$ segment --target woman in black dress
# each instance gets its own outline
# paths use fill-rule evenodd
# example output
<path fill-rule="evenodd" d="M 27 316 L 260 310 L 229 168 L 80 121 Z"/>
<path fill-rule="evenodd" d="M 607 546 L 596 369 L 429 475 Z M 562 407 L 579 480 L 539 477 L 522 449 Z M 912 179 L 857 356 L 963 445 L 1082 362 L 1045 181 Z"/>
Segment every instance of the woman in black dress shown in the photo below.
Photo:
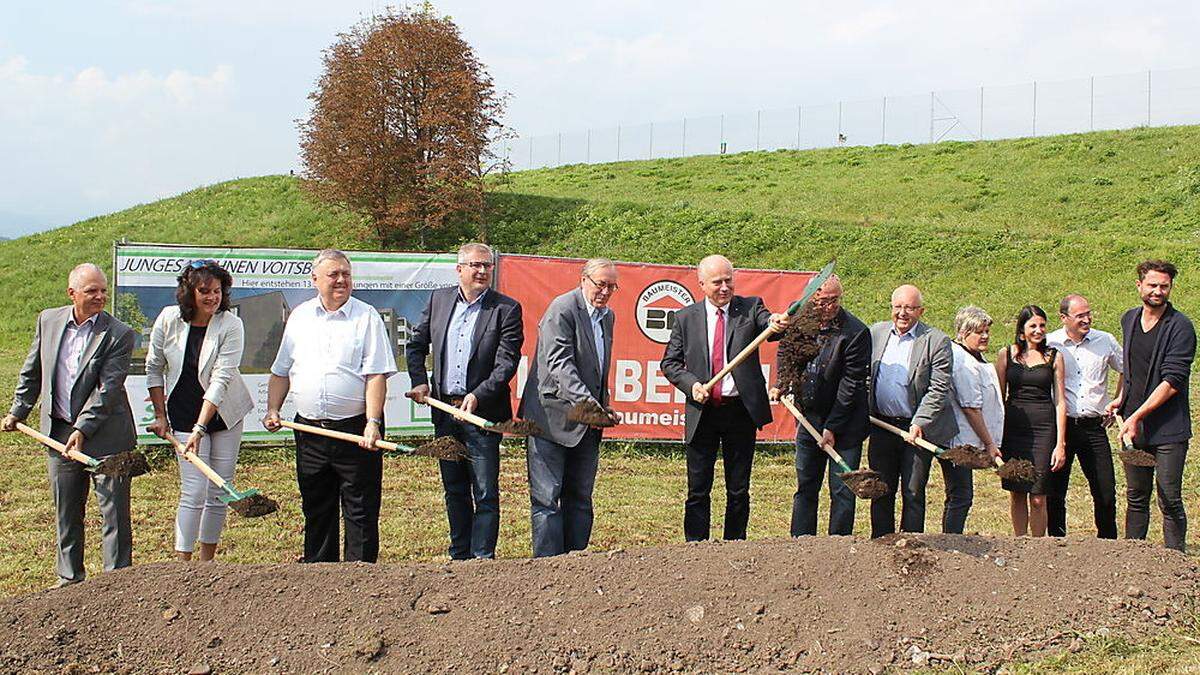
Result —
<path fill-rule="evenodd" d="M 1063 357 L 1046 344 L 1046 313 L 1036 305 L 1028 305 L 1018 312 L 1015 343 L 1007 348 L 997 358 L 996 365 L 1001 395 L 1006 402 L 1004 431 L 1001 451 L 1004 459 L 1027 459 L 1035 465 L 1036 477 L 1032 485 L 1006 480 L 1001 484 L 1010 494 L 1010 511 L 1015 536 L 1023 536 L 1031 532 L 1034 537 L 1044 536 L 1047 528 L 1046 494 L 1049 472 L 1060 470 L 1065 464 L 1066 409 L 1064 387 Z"/>

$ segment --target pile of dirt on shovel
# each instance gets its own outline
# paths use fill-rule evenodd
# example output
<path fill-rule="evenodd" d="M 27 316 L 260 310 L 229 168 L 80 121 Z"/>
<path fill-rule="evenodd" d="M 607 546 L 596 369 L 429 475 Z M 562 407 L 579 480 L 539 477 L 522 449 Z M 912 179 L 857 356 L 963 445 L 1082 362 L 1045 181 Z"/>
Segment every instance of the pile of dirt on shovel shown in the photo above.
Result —
<path fill-rule="evenodd" d="M 1087 634 L 1141 637 L 1193 616 L 1200 566 L 1181 554 L 1142 542 L 896 535 L 876 541 L 843 537 L 675 545 L 661 548 L 575 554 L 549 559 L 377 565 L 312 565 L 154 564 L 103 574 L 80 585 L 0 601 L 0 671 L 131 672 L 536 672 L 825 670 L 866 672 L 900 668 L 958 665 L 982 669 L 1080 647 Z"/>

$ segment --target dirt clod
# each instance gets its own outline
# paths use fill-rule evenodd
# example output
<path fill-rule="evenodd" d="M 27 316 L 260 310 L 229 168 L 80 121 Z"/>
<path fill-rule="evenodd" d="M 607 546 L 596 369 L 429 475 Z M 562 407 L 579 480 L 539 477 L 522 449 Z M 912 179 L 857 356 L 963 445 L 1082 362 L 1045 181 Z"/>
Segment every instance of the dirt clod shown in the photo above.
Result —
<path fill-rule="evenodd" d="M 593 400 L 589 399 L 582 402 L 574 404 L 568 412 L 568 420 L 596 428 L 605 428 L 615 426 L 616 422 L 611 415 Z"/>
<path fill-rule="evenodd" d="M 545 432 L 535 423 L 528 420 L 512 419 L 497 424 L 491 427 L 491 430 L 501 433 L 519 436 L 539 436 Z"/>
<path fill-rule="evenodd" d="M 802 383 L 808 365 L 820 353 L 820 344 L 818 338 L 820 330 L 820 320 L 809 304 L 802 308 L 788 326 L 780 339 L 777 354 L 779 372 L 778 385 L 780 396 L 793 395 L 798 403 L 801 399 Z"/>
<path fill-rule="evenodd" d="M 1128 465 L 1139 467 L 1152 467 L 1156 466 L 1156 458 L 1154 454 L 1147 452 L 1143 450 L 1126 447 L 1120 451 L 1120 458 L 1122 462 Z"/>
<path fill-rule="evenodd" d="M 133 451 L 127 451 L 114 454 L 101 460 L 96 472 L 111 477 L 136 477 L 147 473 L 151 470 L 148 461 L 142 453 Z"/>
<path fill-rule="evenodd" d="M 876 499 L 885 495 L 889 492 L 889 487 L 878 472 L 868 469 L 861 469 L 840 474 L 838 475 L 845 484 L 857 497 L 868 500 Z"/>
<path fill-rule="evenodd" d="M 431 457 L 451 461 L 460 461 L 468 455 L 466 447 L 455 438 L 448 436 L 440 436 L 417 447 L 413 451 L 414 455 Z"/>
<path fill-rule="evenodd" d="M 997 469 L 998 475 L 1003 479 L 1032 484 L 1036 478 L 1036 470 L 1034 466 L 1030 461 L 1022 459 L 1014 459 L 1003 462 L 1005 463 Z"/>
<path fill-rule="evenodd" d="M 948 449 L 942 454 L 942 458 L 950 461 L 957 466 L 976 470 L 989 468 L 994 465 L 990 455 L 985 450 L 974 445 L 965 444 L 954 446 Z"/>
<path fill-rule="evenodd" d="M 229 507 L 241 516 L 251 518 L 264 516 L 277 511 L 279 505 L 275 500 L 271 499 L 260 493 L 256 492 L 246 497 L 229 503 Z"/>

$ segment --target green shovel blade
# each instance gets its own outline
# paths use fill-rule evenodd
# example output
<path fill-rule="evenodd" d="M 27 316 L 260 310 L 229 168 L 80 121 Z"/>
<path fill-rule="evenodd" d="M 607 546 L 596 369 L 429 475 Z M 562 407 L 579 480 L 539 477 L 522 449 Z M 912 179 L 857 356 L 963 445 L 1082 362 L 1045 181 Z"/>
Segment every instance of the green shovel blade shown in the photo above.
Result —
<path fill-rule="evenodd" d="M 813 277 L 808 281 L 805 287 L 801 298 L 792 303 L 787 310 L 787 314 L 793 315 L 803 307 L 815 293 L 830 277 L 834 270 L 836 260 L 831 260 Z"/>
<path fill-rule="evenodd" d="M 223 488 L 227 494 L 219 496 L 219 500 L 227 504 L 247 498 L 261 493 L 258 489 L 252 488 L 245 491 L 237 491 L 231 482 L 226 482 Z"/>

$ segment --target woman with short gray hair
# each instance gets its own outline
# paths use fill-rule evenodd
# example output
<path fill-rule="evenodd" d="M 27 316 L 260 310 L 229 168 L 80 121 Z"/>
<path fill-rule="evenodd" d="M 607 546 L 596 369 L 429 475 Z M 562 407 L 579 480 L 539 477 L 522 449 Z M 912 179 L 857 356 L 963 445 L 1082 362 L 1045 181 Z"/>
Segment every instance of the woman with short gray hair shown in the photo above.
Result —
<path fill-rule="evenodd" d="M 996 372 L 983 356 L 988 347 L 992 319 L 984 310 L 974 306 L 965 306 L 956 313 L 952 346 L 954 395 L 951 400 L 959 432 L 952 442 L 953 445 L 973 445 L 984 449 L 993 457 L 999 457 L 999 443 L 1003 433 L 1004 407 Z M 943 532 L 962 534 L 973 498 L 973 478 L 971 469 L 957 466 L 946 460 L 940 459 L 947 492 L 943 521 Z"/>

